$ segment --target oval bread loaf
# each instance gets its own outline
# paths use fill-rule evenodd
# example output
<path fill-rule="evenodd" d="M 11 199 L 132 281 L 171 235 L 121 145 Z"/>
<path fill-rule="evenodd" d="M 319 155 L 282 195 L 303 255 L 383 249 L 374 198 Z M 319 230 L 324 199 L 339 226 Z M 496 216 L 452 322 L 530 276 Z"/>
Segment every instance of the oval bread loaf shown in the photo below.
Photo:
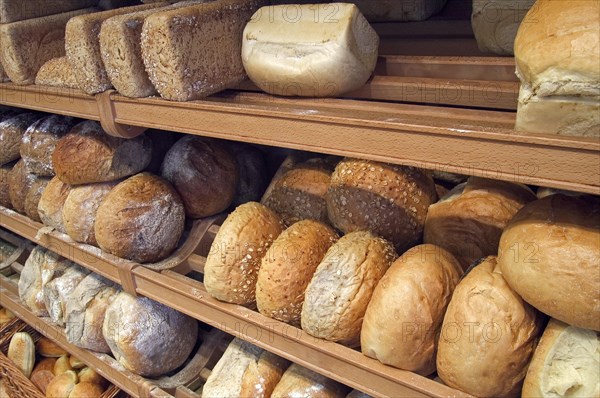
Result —
<path fill-rule="evenodd" d="M 28 193 L 31 188 L 38 179 L 34 174 L 28 173 L 24 163 L 22 159 L 20 159 L 11 170 L 8 176 L 9 195 L 13 209 L 21 214 L 25 213 L 25 201 Z"/>
<path fill-rule="evenodd" d="M 39 202 L 43 192 L 47 186 L 50 181 L 50 178 L 38 178 L 32 185 L 25 196 L 24 207 L 25 214 L 30 218 L 35 221 L 41 222 L 38 210 Z"/>
<path fill-rule="evenodd" d="M 71 189 L 71 186 L 62 182 L 59 178 L 55 176 L 49 182 L 46 186 L 41 195 L 38 204 L 38 214 L 43 224 L 64 233 L 66 232 L 65 226 L 64 226 L 63 213 L 64 204 L 68 196 Z"/>
<path fill-rule="evenodd" d="M 35 358 L 35 346 L 32 338 L 27 332 L 17 332 L 11 338 L 8 349 L 7 356 L 23 373 L 25 377 L 29 378 L 33 369 Z"/>
<path fill-rule="evenodd" d="M 9 177 L 10 173 L 16 162 L 11 162 L 4 165 L 0 166 L 0 205 L 7 208 L 12 209 L 12 203 L 10 198 L 9 189 Z"/>
<path fill-rule="evenodd" d="M 20 158 L 20 148 L 23 137 L 28 127 L 41 117 L 41 115 L 36 113 L 24 113 L 8 118 L 0 122 L 0 165 L 2 165 Z"/>
<path fill-rule="evenodd" d="M 335 381 L 296 364 L 292 364 L 286 371 L 272 393 L 271 397 L 276 398 L 301 397 L 336 398 L 344 398 L 350 389 L 343 385 Z"/>
<path fill-rule="evenodd" d="M 64 326 L 66 315 L 66 302 L 71 293 L 90 271 L 77 265 L 67 260 L 67 268 L 63 274 L 48 282 L 43 288 L 44 302 L 51 321 L 58 326 Z"/>

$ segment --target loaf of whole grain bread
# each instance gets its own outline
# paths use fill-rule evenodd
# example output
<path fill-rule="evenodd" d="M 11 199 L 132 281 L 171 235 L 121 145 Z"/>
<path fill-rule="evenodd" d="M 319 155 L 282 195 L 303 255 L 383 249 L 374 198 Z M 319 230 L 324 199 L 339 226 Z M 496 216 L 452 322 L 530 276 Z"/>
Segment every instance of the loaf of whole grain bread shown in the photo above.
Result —
<path fill-rule="evenodd" d="M 70 64 L 66 56 L 53 58 L 42 65 L 37 74 L 35 80 L 35 84 L 58 87 L 73 88 L 78 88 L 78 84 Z"/>

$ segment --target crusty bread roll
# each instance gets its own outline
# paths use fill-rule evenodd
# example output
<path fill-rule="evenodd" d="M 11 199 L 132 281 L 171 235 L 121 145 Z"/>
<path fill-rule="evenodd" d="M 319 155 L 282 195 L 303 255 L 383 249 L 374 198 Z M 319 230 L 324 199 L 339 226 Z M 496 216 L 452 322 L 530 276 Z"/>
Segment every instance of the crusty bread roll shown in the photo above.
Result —
<path fill-rule="evenodd" d="M 598 333 L 590 330 L 582 329 L 551 319 L 547 326 L 535 351 L 527 372 L 521 394 L 522 398 L 547 397 L 600 397 L 600 337 Z"/>
<path fill-rule="evenodd" d="M 46 397 L 69 397 L 69 395 L 74 388 L 78 381 L 77 373 L 71 370 L 56 376 L 48 385 L 46 389 Z"/>
<path fill-rule="evenodd" d="M 67 314 L 66 309 L 66 302 L 71 293 L 90 271 L 77 265 L 67 260 L 68 265 L 64 273 L 50 281 L 43 287 L 43 292 L 44 302 L 51 321 L 58 326 L 64 326 Z"/>
<path fill-rule="evenodd" d="M 0 325 L 2 325 L 9 322 L 10 321 L 14 318 L 15 318 L 15 314 L 5 308 L 1 308 L 0 311 Z M 2 262 L 8 257 L 3 254 L 2 252 L 2 257 L 0 262 Z M 4 244 L 0 241 L 0 245 Z"/>
<path fill-rule="evenodd" d="M 94 231 L 97 242 L 100 248 L 119 257 L 142 263 L 159 261 L 169 256 L 176 247 L 183 232 L 185 221 L 185 212 L 183 203 L 174 188 L 165 180 L 157 176 L 147 173 L 140 173 L 116 185 L 106 196 L 98 208 L 94 225 Z"/>
<path fill-rule="evenodd" d="M 557 319 L 575 326 L 600 331 L 600 242 L 600 204 L 596 198 L 578 198 L 558 194 L 546 197 L 528 204 L 519 211 L 504 230 L 500 241 L 498 261 L 501 267 L 504 277 L 511 287 L 529 303 L 541 311 Z"/>
<path fill-rule="evenodd" d="M 38 370 L 34 369 L 30 377 L 31 382 L 45 395 L 48 386 L 55 376 L 50 370 Z"/>
<path fill-rule="evenodd" d="M 233 200 L 236 190 L 238 178 L 238 174 L 236 161 L 232 154 L 225 145 L 215 140 L 205 139 L 200 137 L 188 135 L 176 142 L 166 155 L 161 168 L 161 175 L 172 183 L 181 196 L 185 205 L 186 213 L 189 217 L 198 218 L 210 216 L 223 211 L 229 207 Z"/>
<path fill-rule="evenodd" d="M 280 5 L 263 7 L 256 12 L 244 30 L 242 46 L 242 60 L 246 71 L 251 80 L 264 91 L 277 95 L 318 97 L 335 96 L 357 89 L 366 83 L 375 68 L 378 54 L 379 37 L 355 5 L 346 3 L 335 3 L 324 5 Z"/>
<path fill-rule="evenodd" d="M 78 375 L 80 383 L 91 383 L 100 385 L 104 385 L 108 381 L 91 368 L 85 367 L 79 371 Z"/>
<path fill-rule="evenodd" d="M 538 0 L 525 17 L 519 28 L 515 41 L 515 59 L 517 67 L 517 75 L 521 81 L 515 129 L 524 132 L 600 137 L 600 5 L 599 1 L 574 0 L 567 3 L 553 0 Z"/>
<path fill-rule="evenodd" d="M 128 370 L 142 376 L 155 377 L 171 371 L 180 366 L 188 357 L 196 342 L 198 333 L 198 325 L 197 321 L 171 308 L 145 297 L 134 297 L 122 291 L 115 298 L 106 311 L 103 327 L 103 334 L 115 358 Z"/>
<path fill-rule="evenodd" d="M 40 355 L 49 359 L 54 359 L 54 362 L 48 360 L 47 365 L 48 367 L 43 369 L 48 369 L 53 370 L 56 359 L 57 358 L 68 354 L 64 349 L 57 345 L 54 341 L 49 339 L 45 337 L 41 337 L 36 344 L 36 350 Z"/>
<path fill-rule="evenodd" d="M 0 165 L 8 163 L 21 157 L 20 152 L 20 146 L 24 135 L 29 126 L 36 122 L 40 117 L 40 115 L 35 113 L 24 113 L 5 119 L 0 122 Z"/>
<path fill-rule="evenodd" d="M 366 311 L 361 332 L 361 347 L 363 354 L 376 359 L 385 364 L 424 375 L 428 375 L 435 371 L 435 357 L 437 346 L 437 336 L 440 330 L 445 312 L 455 287 L 458 283 L 462 274 L 460 265 L 453 255 L 442 248 L 433 245 L 423 244 L 415 247 L 406 252 L 395 261 L 376 287 Z"/>
<path fill-rule="evenodd" d="M 33 369 L 35 358 L 35 346 L 32 337 L 26 332 L 17 332 L 12 337 L 10 341 L 7 353 L 7 356 L 27 378 L 29 378 Z"/>
<path fill-rule="evenodd" d="M 10 173 L 16 162 L 11 162 L 0 166 L 0 206 L 12 209 L 12 205 L 9 192 L 9 177 Z"/>
<path fill-rule="evenodd" d="M 542 328 L 541 318 L 535 309 L 523 301 L 519 295 L 511 289 L 502 276 L 495 257 L 488 257 L 470 271 L 456 288 L 446 312 L 439 340 L 437 359 L 437 369 L 439 377 L 448 385 L 478 397 L 518 397 L 527 368 Z"/>
<path fill-rule="evenodd" d="M 85 382 L 80 382 L 74 386 L 67 398 L 79 398 L 83 397 L 90 398 L 100 398 L 100 397 L 104 391 L 104 389 L 101 385 L 93 383 Z"/>
<path fill-rule="evenodd" d="M 77 369 L 81 369 L 87 366 L 86 365 L 86 364 L 78 358 L 72 355 L 69 358 L 69 363 L 72 368 Z"/>
<path fill-rule="evenodd" d="M 35 80 L 35 84 L 38 85 L 69 88 L 78 89 L 79 85 L 76 79 L 71 66 L 66 56 L 49 59 L 47 62 L 42 65 L 37 73 Z"/>
<path fill-rule="evenodd" d="M 424 228 L 424 242 L 434 244 L 444 248 L 452 253 L 461 263 L 464 271 L 476 260 L 489 255 L 496 255 L 502 231 L 517 211 L 527 203 L 536 199 L 535 195 L 524 185 L 475 177 L 470 177 L 467 183 L 457 186 L 446 196 L 429 207 Z"/>
<path fill-rule="evenodd" d="M 9 191 L 8 191 L 12 206 L 14 210 L 20 213 L 25 213 L 25 200 L 30 189 L 38 179 L 34 174 L 28 173 L 24 163 L 22 159 L 20 159 L 11 170 L 8 175 L 8 185 Z"/>
<path fill-rule="evenodd" d="M 202 398 L 241 397 L 270 397 L 275 387 L 280 380 L 284 372 L 290 363 L 286 360 L 245 341 L 236 338 L 229 345 L 221 358 L 214 367 L 202 390 Z"/>
<path fill-rule="evenodd" d="M 52 357 L 44 357 L 36 361 L 36 362 L 32 372 L 33 373 L 44 370 L 53 372 L 52 371 L 56 362 L 56 358 Z M 39 340 L 36 344 L 36 350 L 39 354 L 39 345 L 40 347 Z M 40 340 L 44 339 L 46 340 L 50 340 L 44 337 L 43 336 Z"/>
<path fill-rule="evenodd" d="M 262 260 L 270 246 L 283 230 L 283 225 L 279 216 L 265 206 L 255 202 L 249 202 L 238 207 L 229 215 L 220 228 L 213 242 L 204 267 L 204 284 L 208 293 L 219 300 L 244 305 L 252 305 L 256 302 L 255 289 L 258 272 Z"/>
<path fill-rule="evenodd" d="M 247 202 L 260 200 L 268 184 L 269 173 L 265 157 L 263 152 L 254 146 L 235 142 L 229 142 L 228 146 L 232 152 L 236 160 L 239 175 L 237 187 L 232 206 L 236 207 Z"/>
<path fill-rule="evenodd" d="M 24 213 L 30 218 L 35 221 L 41 222 L 41 219 L 39 215 L 38 208 L 40 199 L 45 189 L 50 181 L 50 178 L 39 178 L 35 180 L 35 181 L 27 192 L 24 202 Z"/>
<path fill-rule="evenodd" d="M 63 219 L 63 208 L 67 197 L 71 189 L 71 186 L 62 182 L 59 178 L 55 176 L 49 182 L 46 186 L 42 194 L 38 203 L 38 213 L 41 220 L 44 225 L 52 227 L 59 231 L 64 233 L 66 232 Z"/>
<path fill-rule="evenodd" d="M 94 230 L 94 226 L 96 217 L 96 213 L 101 202 L 117 183 L 116 181 L 85 185 L 76 186 L 71 189 L 64 203 L 63 210 L 63 221 L 66 233 L 75 241 L 93 245 L 97 245 Z"/>
<path fill-rule="evenodd" d="M 59 376 L 66 372 L 75 370 L 70 364 L 70 357 L 68 353 L 67 354 L 60 356 L 56 361 L 53 370 L 53 372 L 55 376 Z"/>
<path fill-rule="evenodd" d="M 69 132 L 76 122 L 75 118 L 57 115 L 51 115 L 38 120 L 29 126 L 22 137 L 22 141 L 20 145 L 20 154 L 24 161 L 28 171 L 39 176 L 54 176 L 54 170 L 52 160 L 52 155 L 59 139 Z"/>
<path fill-rule="evenodd" d="M 275 398 L 309 397 L 313 398 L 344 398 L 350 389 L 343 385 L 337 382 L 301 366 L 293 363 L 286 371 L 270 397 Z"/>
<path fill-rule="evenodd" d="M 359 230 L 368 230 L 392 242 L 399 254 L 420 242 L 428 207 L 436 200 L 435 185 L 431 177 L 420 169 L 364 160 L 346 158 L 340 162 L 333 173 L 327 195 L 327 204 L 329 218 L 335 227 L 347 233 Z"/>
<path fill-rule="evenodd" d="M 303 220 L 294 224 L 281 233 L 271 246 L 262 260 L 258 275 L 256 287 L 256 300 L 258 309 L 263 315 L 299 326 L 305 291 L 317 267 L 327 251 L 337 240 L 338 236 L 334 230 L 325 224 L 312 220 Z"/>
<path fill-rule="evenodd" d="M 301 317 L 302 329 L 314 336 L 352 346 L 358 346 L 360 342 L 360 333 L 365 312 L 375 288 L 397 256 L 393 246 L 388 242 L 365 231 L 357 231 L 344 236 L 331 246 L 318 266 L 306 290 Z"/>

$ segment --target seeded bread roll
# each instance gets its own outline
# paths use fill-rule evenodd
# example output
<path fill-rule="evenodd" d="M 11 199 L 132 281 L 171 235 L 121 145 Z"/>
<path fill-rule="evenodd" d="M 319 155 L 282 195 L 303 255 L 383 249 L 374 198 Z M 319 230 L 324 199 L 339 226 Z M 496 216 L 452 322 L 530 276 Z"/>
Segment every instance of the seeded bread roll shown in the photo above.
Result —
<path fill-rule="evenodd" d="M 12 117 L 4 119 L 0 124 L 0 165 L 8 163 L 21 157 L 20 152 L 20 146 L 24 135 L 28 127 L 41 117 L 41 114 L 31 113 L 23 113 Z"/>
<path fill-rule="evenodd" d="M 51 179 L 42 193 L 38 205 L 38 213 L 42 223 L 47 226 L 51 227 L 63 233 L 66 233 L 63 218 L 63 207 L 71 189 L 70 185 L 64 183 L 56 176 Z"/>
<path fill-rule="evenodd" d="M 334 230 L 325 224 L 312 220 L 303 220 L 294 224 L 280 234 L 271 246 L 262 260 L 258 275 L 256 287 L 256 300 L 259 311 L 266 316 L 299 326 L 305 291 L 317 267 L 327 251 L 337 240 L 338 236 Z"/>
<path fill-rule="evenodd" d="M 268 184 L 269 173 L 264 153 L 256 147 L 239 143 L 229 143 L 228 146 L 232 152 L 238 166 L 238 173 L 239 177 L 237 187 L 232 206 L 235 207 L 248 202 L 260 200 Z"/>
<path fill-rule="evenodd" d="M 183 204 L 178 194 L 168 182 L 157 176 L 147 173 L 140 173 L 118 184 L 105 196 L 96 213 L 96 220 L 94 226 L 95 237 L 100 248 L 119 257 L 142 263 L 158 261 L 167 257 L 175 249 L 184 229 L 185 213 Z"/>
<path fill-rule="evenodd" d="M 154 377 L 162 375 L 171 371 L 182 365 L 191 352 L 197 340 L 198 334 L 198 324 L 196 320 L 181 313 L 171 308 L 145 297 L 134 297 L 122 291 L 115 298 L 106 311 L 103 327 L 103 334 L 116 360 L 128 370 L 141 376 Z"/>
<path fill-rule="evenodd" d="M 43 192 L 47 186 L 50 180 L 49 178 L 38 178 L 31 186 L 27 193 L 25 197 L 24 206 L 24 211 L 26 215 L 30 218 L 35 221 L 41 222 L 41 219 L 39 215 L 38 208 L 39 202 Z"/>
<path fill-rule="evenodd" d="M 375 287 L 397 256 L 393 247 L 390 243 L 365 231 L 358 231 L 344 236 L 329 248 L 306 289 L 301 318 L 302 329 L 314 336 L 350 346 L 358 346 L 360 342 L 360 333 L 364 316 Z"/>
<path fill-rule="evenodd" d="M 7 208 L 12 209 L 12 205 L 9 192 L 9 176 L 12 169 L 17 162 L 11 162 L 4 165 L 0 166 L 0 206 Z"/>
<path fill-rule="evenodd" d="M 25 200 L 29 191 L 38 179 L 35 175 L 27 172 L 25 165 L 22 159 L 17 162 L 8 175 L 9 195 L 13 209 L 21 214 L 25 213 Z"/>
<path fill-rule="evenodd" d="M 270 397 L 275 398 L 308 397 L 314 398 L 344 398 L 350 389 L 343 385 L 301 366 L 293 363 L 286 371 Z"/>
<path fill-rule="evenodd" d="M 517 397 L 521 389 L 522 382 L 539 336 L 542 330 L 542 320 L 536 310 L 521 299 L 519 295 L 511 289 L 504 279 L 495 257 L 488 257 L 470 271 L 456 288 L 446 312 L 439 340 L 437 359 L 437 369 L 439 377 L 448 385 L 478 397 Z"/>
<path fill-rule="evenodd" d="M 94 226 L 96 217 L 96 213 L 102 201 L 117 183 L 116 180 L 111 182 L 76 186 L 71 189 L 65 201 L 63 208 L 63 221 L 66 233 L 75 241 L 97 246 L 94 230 Z"/>
<path fill-rule="evenodd" d="M 73 185 L 112 181 L 134 174 L 142 170 L 149 164 L 151 157 L 151 141 L 143 134 L 131 139 L 126 139 L 110 136 L 103 130 L 98 122 L 86 121 L 76 125 L 67 135 L 60 139 L 57 144 L 52 158 L 56 174 L 63 182 Z"/>
<path fill-rule="evenodd" d="M 37 73 L 35 80 L 35 85 L 41 85 L 77 89 L 79 86 L 72 69 L 71 65 L 66 56 L 49 59 L 47 62 L 42 65 Z"/>
<path fill-rule="evenodd" d="M 90 271 L 79 266 L 65 259 L 67 267 L 64 273 L 46 284 L 43 288 L 43 293 L 44 301 L 47 311 L 52 322 L 57 325 L 63 327 L 65 323 L 66 313 L 66 301 L 71 293 Z"/>
<path fill-rule="evenodd" d="M 162 176 L 171 182 L 180 195 L 184 203 L 187 216 L 194 218 L 200 218 L 214 215 L 227 209 L 233 201 L 239 177 L 235 158 L 225 145 L 217 141 L 188 135 L 176 142 L 166 155 L 161 168 Z"/>
<path fill-rule="evenodd" d="M 346 158 L 338 164 L 333 174 L 326 198 L 329 218 L 335 227 L 346 233 L 361 230 L 368 230 L 392 242 L 399 254 L 420 242 L 428 207 L 436 200 L 435 186 L 431 177 L 423 171 L 416 168 L 356 159 Z"/>
<path fill-rule="evenodd" d="M 256 302 L 255 291 L 257 277 L 261 262 L 270 246 L 283 230 L 283 225 L 279 216 L 265 206 L 255 202 L 249 202 L 238 207 L 227 218 L 219 230 L 212 244 L 204 269 L 204 284 L 208 293 L 219 300 L 244 305 L 252 306 Z"/>

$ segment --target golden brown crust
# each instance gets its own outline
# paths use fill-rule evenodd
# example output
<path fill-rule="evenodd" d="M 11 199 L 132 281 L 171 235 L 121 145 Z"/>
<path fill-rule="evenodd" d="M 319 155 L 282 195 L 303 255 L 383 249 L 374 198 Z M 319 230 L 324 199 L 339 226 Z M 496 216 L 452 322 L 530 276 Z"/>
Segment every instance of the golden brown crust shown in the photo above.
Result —
<path fill-rule="evenodd" d="M 66 232 L 63 217 L 63 210 L 64 204 L 71 190 L 71 186 L 62 182 L 59 178 L 55 176 L 51 179 L 42 193 L 38 205 L 38 214 L 40 217 L 42 223 L 64 233 Z"/>
<path fill-rule="evenodd" d="M 343 385 L 335 381 L 296 364 L 292 364 L 283 375 L 280 381 L 275 388 L 271 397 L 276 398 L 303 397 L 309 396 L 312 398 L 344 398 L 350 389 Z"/>
<path fill-rule="evenodd" d="M 64 355 L 68 355 L 68 353 L 53 341 L 47 338 L 43 337 L 37 342 L 36 346 L 37 352 L 42 356 L 51 358 L 51 359 L 60 357 Z"/>
<path fill-rule="evenodd" d="M 26 215 L 30 218 L 35 221 L 41 222 L 38 210 L 39 201 L 43 192 L 50 181 L 50 178 L 39 178 L 32 184 L 25 197 L 24 206 L 24 211 Z"/>

